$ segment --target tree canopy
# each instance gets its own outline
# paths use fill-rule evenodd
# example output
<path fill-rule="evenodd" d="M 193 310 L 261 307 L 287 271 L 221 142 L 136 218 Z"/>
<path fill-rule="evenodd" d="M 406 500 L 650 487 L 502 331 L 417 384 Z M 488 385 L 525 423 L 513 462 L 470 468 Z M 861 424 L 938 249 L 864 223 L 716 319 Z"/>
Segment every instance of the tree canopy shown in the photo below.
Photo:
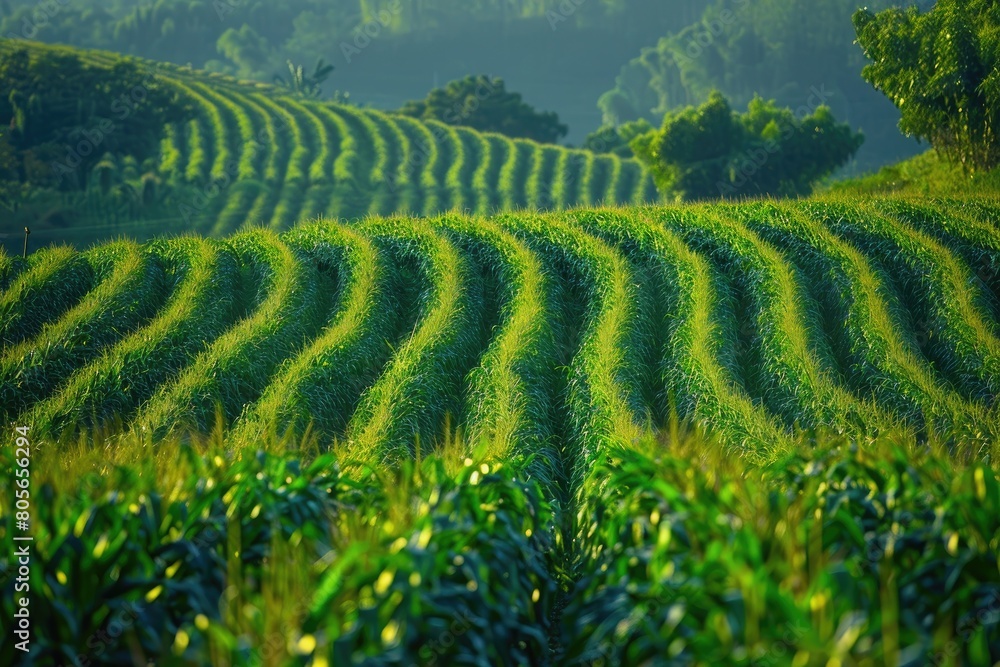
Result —
<path fill-rule="evenodd" d="M 557 114 L 553 112 L 539 112 L 523 101 L 520 94 L 507 91 L 502 79 L 479 75 L 450 82 L 445 87 L 432 90 L 425 100 L 407 102 L 398 113 L 426 120 L 433 119 L 447 124 L 465 126 L 484 132 L 496 132 L 510 136 L 530 139 L 543 143 L 555 143 L 567 134 L 569 128 L 560 122 Z"/>
<path fill-rule="evenodd" d="M 870 61 L 863 69 L 863 78 L 888 97 L 901 111 L 900 129 L 907 134 L 927 141 L 948 160 L 962 164 L 966 170 L 989 169 L 1000 164 L 1000 7 L 994 0 L 939 0 L 930 11 L 922 12 L 915 8 L 886 10 L 876 14 L 866 9 L 857 10 L 853 18 L 859 44 Z"/>
<path fill-rule="evenodd" d="M 14 49 L 0 57 L 0 175 L 6 199 L 13 198 L 20 187 L 53 187 L 71 189 L 85 186 L 94 167 L 107 156 L 130 156 L 139 162 L 157 155 L 164 126 L 170 122 L 180 122 L 193 115 L 190 107 L 181 102 L 175 91 L 161 85 L 154 72 L 125 58 L 107 68 L 84 64 L 75 54 L 50 54 L 43 58 L 32 57 L 26 49 Z"/>
<path fill-rule="evenodd" d="M 893 4 L 888 0 L 749 0 L 713 0 L 700 18 L 685 28 L 662 37 L 656 45 L 641 49 L 621 70 L 612 89 L 602 95 L 598 103 L 605 124 L 616 125 L 643 117 L 655 123 L 669 112 L 705 102 L 712 90 L 718 90 L 741 109 L 757 94 L 797 110 L 814 98 L 830 107 L 838 118 L 864 129 L 869 140 L 858 158 L 860 169 L 883 164 L 886 159 L 907 157 L 919 148 L 900 134 L 896 127 L 898 112 L 859 77 L 865 60 L 855 45 L 851 16 L 863 3 L 877 10 Z"/>
<path fill-rule="evenodd" d="M 724 96 L 716 90 L 702 106 L 687 108 L 667 114 L 661 128 L 634 138 L 630 145 L 638 158 L 648 165 L 661 191 L 678 199 L 689 200 L 742 197 L 763 195 L 796 196 L 809 194 L 816 182 L 846 163 L 863 143 L 863 135 L 853 132 L 848 125 L 836 122 L 829 108 L 821 105 L 807 115 L 798 118 L 792 110 L 779 108 L 775 101 L 766 101 L 758 97 L 752 99 L 745 114 L 735 113 Z"/>

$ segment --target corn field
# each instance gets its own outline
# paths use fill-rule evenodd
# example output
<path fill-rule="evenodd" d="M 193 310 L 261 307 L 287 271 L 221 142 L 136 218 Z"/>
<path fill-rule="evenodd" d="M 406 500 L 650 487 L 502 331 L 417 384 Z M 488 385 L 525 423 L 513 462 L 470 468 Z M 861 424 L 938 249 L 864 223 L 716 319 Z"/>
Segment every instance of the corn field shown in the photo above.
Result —
<path fill-rule="evenodd" d="M 71 664 L 111 616 L 135 613 L 124 640 L 104 647 L 92 664 L 134 664 L 137 655 L 160 664 L 401 665 L 789 664 L 800 665 L 994 664 L 1000 657 L 1000 490 L 996 470 L 1000 438 L 1000 203 L 889 198 L 861 203 L 845 200 L 533 211 L 484 216 L 372 217 L 349 223 L 320 218 L 288 229 L 275 217 L 225 238 L 180 237 L 141 244 L 118 240 L 83 251 L 51 246 L 22 259 L 0 256 L 0 389 L 5 423 L 28 425 L 47 499 L 36 503 L 37 551 L 32 574 L 49 603 L 35 611 L 40 664 Z M 361 179 L 394 171 L 404 189 L 383 193 L 382 206 L 462 203 L 464 183 L 501 181 L 497 196 L 518 201 L 556 179 L 559 204 L 639 187 L 619 164 L 600 158 L 575 163 L 568 152 L 454 130 L 443 135 L 423 168 L 405 165 L 416 137 L 440 129 L 410 121 L 372 139 L 394 121 L 377 113 L 283 105 L 305 144 L 323 135 L 356 153 L 322 152 L 322 167 L 275 142 L 239 167 L 287 175 L 282 191 L 266 205 L 248 189 L 243 204 L 296 215 L 319 175 L 327 194 L 338 188 L 338 169 Z M 198 92 L 223 122 L 238 117 L 240 98 L 223 88 Z M 233 135 L 213 124 L 185 137 L 221 149 L 253 129 L 247 123 Z M 248 123 L 268 118 L 269 100 L 260 96 Z M 13 532 L 11 512 L 4 512 L 0 531 Z"/>

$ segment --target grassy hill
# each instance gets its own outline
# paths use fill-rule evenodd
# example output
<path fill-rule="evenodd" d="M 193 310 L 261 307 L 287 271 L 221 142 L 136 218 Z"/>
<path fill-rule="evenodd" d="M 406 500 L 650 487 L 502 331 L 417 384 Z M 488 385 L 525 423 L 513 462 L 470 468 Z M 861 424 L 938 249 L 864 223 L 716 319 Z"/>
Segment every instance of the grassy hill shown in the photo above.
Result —
<path fill-rule="evenodd" d="M 185 124 L 166 126 L 160 159 L 145 165 L 112 165 L 119 186 L 113 196 L 97 191 L 54 196 L 41 192 L 11 222 L 15 229 L 26 223 L 37 229 L 39 241 L 82 241 L 119 232 L 142 237 L 161 232 L 186 231 L 223 236 L 249 223 L 284 230 L 298 221 L 321 216 L 352 219 L 370 215 L 408 214 L 425 215 L 451 210 L 479 213 L 526 208 L 557 209 L 588 205 L 640 203 L 657 199 L 654 183 L 638 162 L 486 133 L 364 109 L 295 98 L 270 85 L 248 82 L 168 64 L 145 62 L 159 79 L 180 91 L 197 108 L 197 118 Z M 122 55 L 0 39 L 0 50 L 28 44 L 36 55 L 59 49 L 79 54 L 88 64 L 111 67 Z"/>
<path fill-rule="evenodd" d="M 833 182 L 824 189 L 828 192 L 849 196 L 861 197 L 894 194 L 948 197 L 974 196 L 986 193 L 994 195 L 1000 191 L 1000 169 L 972 174 L 965 173 L 961 167 L 947 162 L 932 149 L 926 152 L 898 163 L 884 167 L 872 174 Z"/>

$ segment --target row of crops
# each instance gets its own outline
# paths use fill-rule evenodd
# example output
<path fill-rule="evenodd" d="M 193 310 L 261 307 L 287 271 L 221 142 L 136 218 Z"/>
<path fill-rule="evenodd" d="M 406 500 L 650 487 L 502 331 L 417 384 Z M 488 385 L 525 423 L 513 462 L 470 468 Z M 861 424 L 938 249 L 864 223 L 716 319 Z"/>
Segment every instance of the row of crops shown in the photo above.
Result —
<path fill-rule="evenodd" d="M 155 656 L 158 664 L 244 664 L 253 658 L 274 664 L 756 664 L 990 664 L 1000 658 L 1000 492 L 994 467 L 1000 433 L 1000 238 L 997 202 L 888 199 L 862 204 L 836 200 L 665 208 L 584 209 L 567 212 L 309 222 L 282 233 L 260 227 L 222 239 L 184 237 L 137 244 L 122 240 L 81 251 L 52 247 L 21 258 L 0 256 L 0 390 L 5 422 L 29 425 L 50 498 L 38 508 L 38 588 L 63 605 L 44 613 L 45 660 L 63 661 L 118 614 L 134 614 L 128 641 L 113 643 L 103 661 L 131 665 L 138 655 Z M 303 461 L 279 451 L 301 441 L 318 450 Z"/>
<path fill-rule="evenodd" d="M 4 417 L 21 419 L 57 439 L 80 429 L 122 427 L 156 440 L 171 433 L 209 430 L 220 416 L 227 427 L 258 435 L 270 428 L 312 429 L 386 461 L 410 458 L 417 437 L 427 444 L 441 437 L 444 421 L 507 452 L 537 453 L 557 441 L 574 441 L 572 460 L 582 468 L 610 442 L 628 444 L 650 424 L 665 425 L 671 412 L 713 428 L 751 457 L 768 461 L 782 452 L 795 429 L 822 429 L 862 439 L 893 430 L 961 435 L 967 445 L 997 437 L 1000 366 L 1000 241 L 990 204 L 888 200 L 868 205 L 822 202 L 674 208 L 600 209 L 479 219 L 453 215 L 430 219 L 372 218 L 356 223 L 313 222 L 281 234 L 259 227 L 222 240 L 184 237 L 139 244 L 121 240 L 82 251 L 50 247 L 23 258 L 4 257 L 0 277 L 0 333 L 4 342 L 0 378 Z"/>
<path fill-rule="evenodd" d="M 246 224 L 263 225 L 276 230 L 287 229 L 298 221 L 322 216 L 350 219 L 372 215 L 432 215 L 452 210 L 479 214 L 525 208 L 544 210 L 607 204 L 638 204 L 657 200 L 655 183 L 637 161 L 549 145 L 361 108 L 294 98 L 269 85 L 248 83 L 156 62 L 156 75 L 190 101 L 196 111 L 194 120 L 165 127 L 158 172 L 174 193 L 176 213 L 184 228 L 215 235 L 231 234 Z M 88 51 L 83 57 L 99 66 L 112 66 L 118 56 Z"/>

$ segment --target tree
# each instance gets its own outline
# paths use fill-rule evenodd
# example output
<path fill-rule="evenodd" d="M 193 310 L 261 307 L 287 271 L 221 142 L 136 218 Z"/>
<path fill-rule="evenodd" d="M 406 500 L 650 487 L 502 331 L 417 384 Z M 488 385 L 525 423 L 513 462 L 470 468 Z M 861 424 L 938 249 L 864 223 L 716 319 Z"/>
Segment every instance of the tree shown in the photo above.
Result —
<path fill-rule="evenodd" d="M 239 30 L 232 28 L 225 31 L 219 38 L 216 45 L 218 52 L 235 66 L 233 73 L 238 77 L 247 79 L 261 78 L 261 73 L 268 69 L 274 53 L 267 40 L 259 35 L 249 26 L 244 24 Z"/>
<path fill-rule="evenodd" d="M 480 75 L 450 82 L 445 87 L 432 90 L 426 99 L 406 103 L 398 113 L 426 120 L 437 120 L 446 124 L 466 126 L 482 132 L 496 132 L 512 137 L 528 138 L 543 143 L 555 143 L 569 132 L 567 126 L 559 122 L 558 114 L 551 112 L 539 112 L 523 101 L 520 94 L 506 91 L 503 80 Z"/>
<path fill-rule="evenodd" d="M 617 126 L 613 125 L 606 125 L 587 135 L 583 145 L 584 149 L 603 154 L 613 154 L 627 158 L 634 157 L 629 143 L 639 135 L 648 133 L 654 129 L 647 119 L 642 118 L 638 120 L 627 122 Z"/>
<path fill-rule="evenodd" d="M 95 165 L 106 155 L 130 155 L 140 161 L 158 154 L 164 125 L 184 121 L 194 116 L 189 102 L 183 101 L 177 91 L 160 83 L 154 72 L 128 59 L 117 60 L 110 68 L 86 64 L 73 54 L 47 53 L 43 56 L 32 56 L 26 49 L 11 49 L 0 56 L 0 158 L 0 180 L 23 185 L 69 189 L 85 187 Z M 7 187 L 2 190 L 8 193 L 24 188 Z"/>
<path fill-rule="evenodd" d="M 754 97 L 744 115 L 735 113 L 726 99 L 714 90 L 705 104 L 666 114 L 661 129 L 634 137 L 630 145 L 635 155 L 647 165 L 660 189 L 678 199 L 689 200 L 761 195 L 798 196 L 810 193 L 814 183 L 844 164 L 857 152 L 863 141 L 863 135 L 852 131 L 848 125 L 836 122 L 828 107 L 821 106 L 800 120 L 791 110 L 778 108 L 776 102 Z"/>
<path fill-rule="evenodd" d="M 927 141 L 949 161 L 960 163 L 967 172 L 1000 166 L 1000 50 L 1000 6 L 993 0 L 939 0 L 930 11 L 891 9 L 876 14 L 862 8 L 852 17 L 858 41 L 870 63 L 863 68 L 863 78 L 889 98 L 901 111 L 900 129 L 906 134 Z"/>

